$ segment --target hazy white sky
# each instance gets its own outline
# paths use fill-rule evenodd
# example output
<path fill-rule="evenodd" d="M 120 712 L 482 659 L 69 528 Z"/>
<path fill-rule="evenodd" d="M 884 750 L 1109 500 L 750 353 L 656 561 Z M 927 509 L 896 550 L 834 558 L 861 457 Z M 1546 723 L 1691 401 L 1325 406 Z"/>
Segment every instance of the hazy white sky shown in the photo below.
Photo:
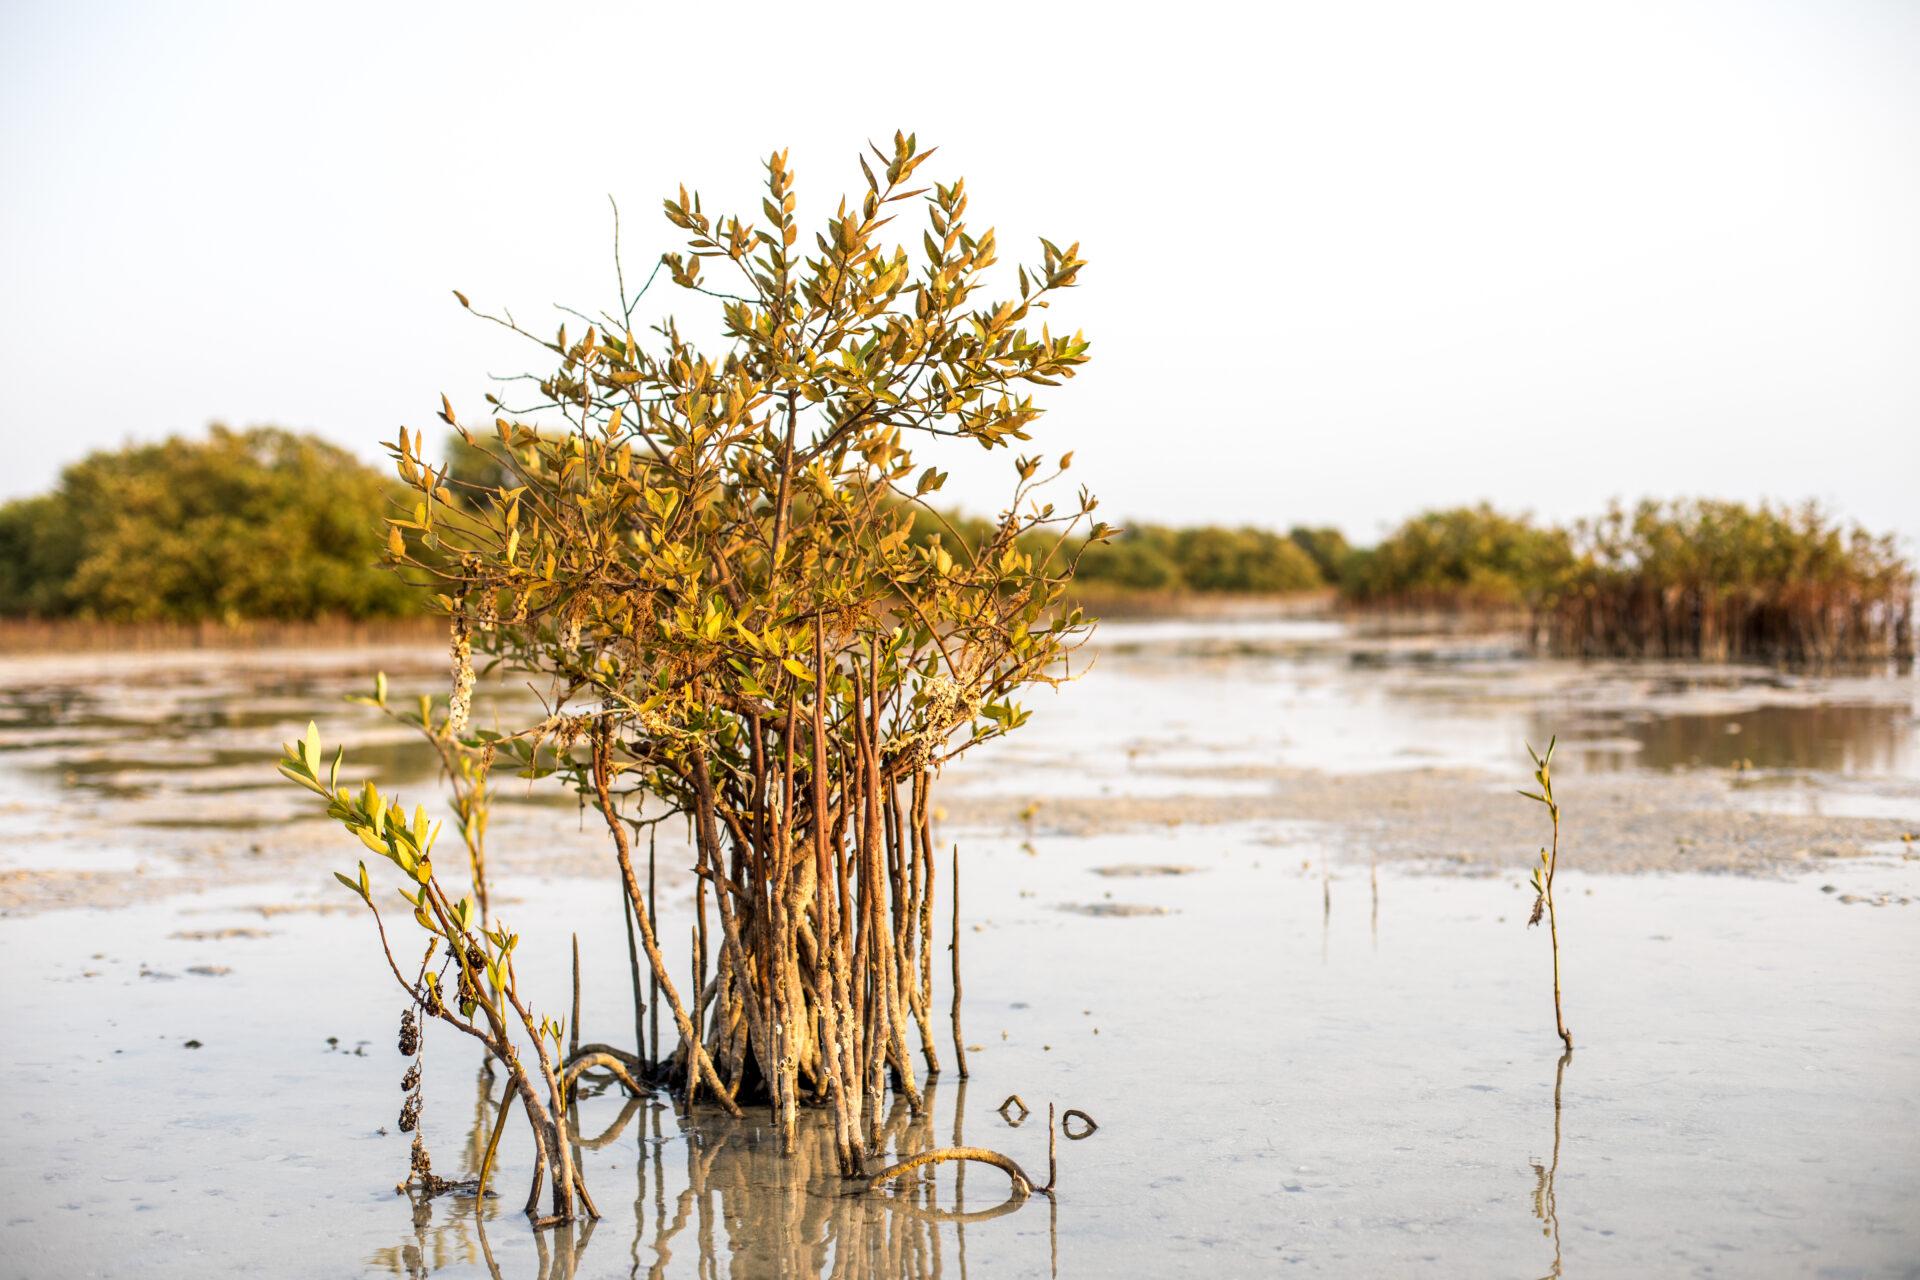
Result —
<path fill-rule="evenodd" d="M 1076 468 L 1121 518 L 1337 523 L 1363 539 L 1419 507 L 1482 499 L 1555 517 L 1592 511 L 1617 494 L 1818 497 L 1875 526 L 1920 535 L 1920 10 L 1914 0 L 1406 3 L 845 5 L 97 3 L 5 1 L 0 28 L 0 497 L 39 490 L 86 450 L 227 421 L 310 427 L 373 457 L 399 424 L 431 428 L 440 391 L 477 411 L 487 374 L 526 368 L 528 352 L 459 311 L 448 289 L 555 324 L 557 300 L 595 309 L 611 299 L 608 194 L 621 201 L 630 271 L 673 244 L 657 203 L 680 182 L 756 217 L 761 158 L 791 146 L 804 217 L 857 187 L 857 146 L 903 126 L 942 146 L 937 176 L 967 175 L 977 221 L 996 223 L 1007 259 L 1037 236 L 1080 241 L 1092 265 L 1055 318 L 1094 339 L 1094 361 L 1040 427 L 1043 447 L 1078 450 Z M 957 497 L 990 510 L 1006 468 L 957 470 Z"/>

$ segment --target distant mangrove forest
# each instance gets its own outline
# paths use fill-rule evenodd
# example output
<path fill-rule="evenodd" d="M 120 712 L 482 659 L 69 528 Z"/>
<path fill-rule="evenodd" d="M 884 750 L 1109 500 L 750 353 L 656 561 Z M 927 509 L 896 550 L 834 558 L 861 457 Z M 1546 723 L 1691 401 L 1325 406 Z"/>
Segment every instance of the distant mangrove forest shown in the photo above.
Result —
<path fill-rule="evenodd" d="M 1351 609 L 1483 612 L 1524 616 L 1541 647 L 1568 655 L 1806 661 L 1913 656 L 1914 571 L 1893 534 L 1876 534 L 1814 505 L 1785 506 L 1693 499 L 1616 504 L 1596 517 L 1556 526 L 1477 504 L 1414 514 L 1373 546 L 1354 546 L 1334 528 L 1179 527 L 1140 522 L 1081 550 L 1073 591 L 1091 605 L 1318 594 Z M 425 614 L 425 596 L 378 567 L 384 516 L 418 498 L 392 477 L 318 437 L 271 427 L 214 427 L 209 433 L 95 453 L 68 467 L 52 492 L 0 505 L 0 618 L 156 624 L 402 619 Z M 914 537 L 960 549 L 992 541 L 995 520 L 916 508 Z M 497 461 L 454 440 L 447 445 L 443 464 L 456 492 L 507 482 Z"/>

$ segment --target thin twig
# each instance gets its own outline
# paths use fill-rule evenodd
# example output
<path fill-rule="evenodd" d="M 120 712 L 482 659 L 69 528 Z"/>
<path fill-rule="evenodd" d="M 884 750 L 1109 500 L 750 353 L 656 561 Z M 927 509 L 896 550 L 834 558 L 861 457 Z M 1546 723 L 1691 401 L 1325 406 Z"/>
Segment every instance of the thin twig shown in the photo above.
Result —
<path fill-rule="evenodd" d="M 478 1172 L 475 1195 L 477 1199 L 484 1198 L 487 1182 L 492 1170 L 507 1118 L 516 1095 L 515 1090 L 510 1087 L 505 1090 L 496 1120 Z"/>
<path fill-rule="evenodd" d="M 952 990 L 951 1023 L 958 1072 L 963 1081 L 970 1075 L 961 1021 L 962 995 L 960 936 L 960 892 L 959 853 L 957 843 L 952 852 L 952 937 L 950 945 L 952 968 Z"/>
<path fill-rule="evenodd" d="M 582 1000 L 581 968 L 578 935 L 575 930 L 571 940 L 572 976 L 572 993 L 571 1016 L 569 1024 L 569 1045 L 568 1056 L 570 1060 L 578 1056 L 580 1044 L 580 1027 Z M 575 1098 L 570 1086 L 565 1093 L 570 1105 Z"/>

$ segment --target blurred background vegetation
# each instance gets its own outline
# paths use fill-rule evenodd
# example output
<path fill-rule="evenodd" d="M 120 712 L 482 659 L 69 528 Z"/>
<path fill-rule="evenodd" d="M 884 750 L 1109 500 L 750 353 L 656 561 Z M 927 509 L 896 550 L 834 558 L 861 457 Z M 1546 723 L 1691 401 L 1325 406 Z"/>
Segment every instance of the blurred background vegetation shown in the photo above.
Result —
<path fill-rule="evenodd" d="M 1911 652 L 1912 569 L 1894 538 L 1847 524 L 1816 506 L 1781 508 L 1704 499 L 1621 506 L 1562 528 L 1479 505 L 1416 513 L 1372 547 L 1352 547 L 1337 529 L 1136 525 L 1081 554 L 1078 592 L 1093 603 L 1314 594 L 1354 608 L 1503 611 L 1530 616 L 1538 634 L 1560 651 L 1593 654 L 1739 657 Z M 214 428 L 206 435 L 95 453 L 67 468 L 53 492 L 0 505 L 0 617 L 139 623 L 221 623 L 402 618 L 424 612 L 425 598 L 378 565 L 383 523 L 403 491 L 386 473 L 315 437 L 271 427 Z M 916 536 L 970 544 L 991 531 L 986 519 L 921 512 Z M 454 441 L 447 455 L 453 479 L 487 488 L 505 481 L 492 457 Z"/>
<path fill-rule="evenodd" d="M 378 566 L 384 516 L 401 491 L 399 485 L 343 450 L 313 437 L 270 427 L 235 430 L 216 425 L 204 439 L 181 438 L 95 453 L 66 468 L 53 492 L 0 505 L 0 615 L 34 617 L 77 617 L 124 622 L 355 619 L 396 615 L 418 609 L 415 591 Z"/>

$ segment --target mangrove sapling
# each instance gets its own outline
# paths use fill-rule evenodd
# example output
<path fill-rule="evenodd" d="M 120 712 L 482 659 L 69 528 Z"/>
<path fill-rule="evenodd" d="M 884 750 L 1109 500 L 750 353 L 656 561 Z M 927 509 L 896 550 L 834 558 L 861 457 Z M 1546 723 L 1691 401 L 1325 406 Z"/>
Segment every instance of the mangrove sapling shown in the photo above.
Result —
<path fill-rule="evenodd" d="M 399 968 L 365 861 L 359 863 L 356 876 L 335 873 L 338 880 L 370 909 L 387 966 L 419 1013 L 474 1038 L 507 1073 L 509 1096 L 518 1098 L 532 1130 L 537 1154 L 526 1212 L 539 1225 L 573 1220 L 577 1203 L 589 1216 L 598 1216 L 559 1123 L 565 1117 L 565 1091 L 557 1062 L 564 1032 L 557 1022 L 535 1015 L 520 994 L 513 957 L 520 938 L 501 924 L 482 926 L 472 896 L 453 900 L 439 882 L 430 857 L 441 827 L 417 806 L 410 817 L 397 800 L 382 796 L 371 781 L 358 793 L 338 785 L 345 749 L 337 750 L 323 774 L 323 754 L 317 727 L 310 723 L 303 739 L 286 745 L 279 766 L 281 774 L 327 801 L 327 815 L 400 870 L 414 888 L 397 890 L 428 942 L 416 979 L 408 980 Z M 552 1178 L 551 1214 L 541 1217 L 537 1210 L 544 1177 Z M 516 1030 L 531 1046 L 535 1062 L 529 1067 L 516 1040 Z M 410 1021 L 403 1031 L 403 1047 L 422 1030 Z M 450 992 L 442 982 L 451 969 L 456 983 Z M 430 967 L 437 954 L 445 955 L 437 972 Z M 499 1137 L 489 1142 L 488 1164 Z"/>
<path fill-rule="evenodd" d="M 1538 791 L 1520 791 L 1524 797 L 1540 803 L 1547 809 L 1552 825 L 1552 847 L 1540 849 L 1539 863 L 1532 871 L 1532 886 L 1537 894 L 1527 927 L 1538 925 L 1544 913 L 1548 923 L 1552 961 L 1554 1007 L 1557 1032 L 1568 1050 L 1573 1049 L 1573 1041 L 1563 1015 L 1560 963 L 1558 948 L 1556 905 L 1553 892 L 1560 838 L 1560 810 L 1552 790 L 1551 761 L 1558 736 L 1552 739 L 1544 756 L 1527 747 L 1535 767 L 1534 776 Z"/>
<path fill-rule="evenodd" d="M 766 226 L 706 214 L 697 194 L 665 202 L 691 253 L 665 255 L 666 274 L 703 306 L 717 297 L 727 350 L 704 355 L 669 317 L 636 339 L 629 293 L 580 333 L 534 334 L 507 315 L 486 316 L 559 359 L 528 406 L 493 398 L 486 443 L 442 397 L 442 418 L 490 460 L 500 484 L 463 479 L 425 460 L 416 431 L 389 447 L 416 503 L 390 522 L 389 563 L 433 590 L 450 620 L 456 663 L 454 734 L 534 775 L 556 774 L 603 819 L 652 984 L 678 1037 L 653 1038 L 644 1074 L 737 1115 L 742 1103 L 766 1104 L 789 1151 L 801 1105 L 827 1108 L 843 1175 L 863 1178 L 891 1088 L 915 1110 L 922 1105 L 916 1057 L 929 1079 L 939 1070 L 932 1002 L 934 846 L 929 797 L 945 762 L 1026 722 L 1019 692 L 1071 678 L 1069 659 L 1092 625 L 1064 599 L 1081 552 L 1109 536 L 1085 490 L 1057 507 L 1043 491 L 1072 461 L 1018 457 L 1011 501 L 983 537 L 962 540 L 929 504 L 947 473 L 912 458 L 910 446 L 962 437 L 991 450 L 1025 440 L 1041 413 L 1028 389 L 1068 380 L 1087 359 L 1085 339 L 1032 328 L 1084 266 L 1075 247 L 1046 242 L 1003 299 L 984 294 L 998 255 L 993 232 L 970 227 L 965 182 L 912 186 L 928 153 L 904 133 L 862 162 L 865 193 L 840 205 L 803 252 L 791 171 L 783 152 L 767 159 Z M 659 934 L 656 895 L 635 866 L 634 836 L 666 815 L 688 820 L 695 886 L 688 963 L 669 964 Z M 535 677 L 549 698 L 542 719 L 517 731 L 463 733 L 464 703 L 480 660 Z M 928 224 L 915 252 L 882 243 L 887 224 L 917 205 Z M 728 272 L 727 290 L 704 281 L 707 267 Z"/>

